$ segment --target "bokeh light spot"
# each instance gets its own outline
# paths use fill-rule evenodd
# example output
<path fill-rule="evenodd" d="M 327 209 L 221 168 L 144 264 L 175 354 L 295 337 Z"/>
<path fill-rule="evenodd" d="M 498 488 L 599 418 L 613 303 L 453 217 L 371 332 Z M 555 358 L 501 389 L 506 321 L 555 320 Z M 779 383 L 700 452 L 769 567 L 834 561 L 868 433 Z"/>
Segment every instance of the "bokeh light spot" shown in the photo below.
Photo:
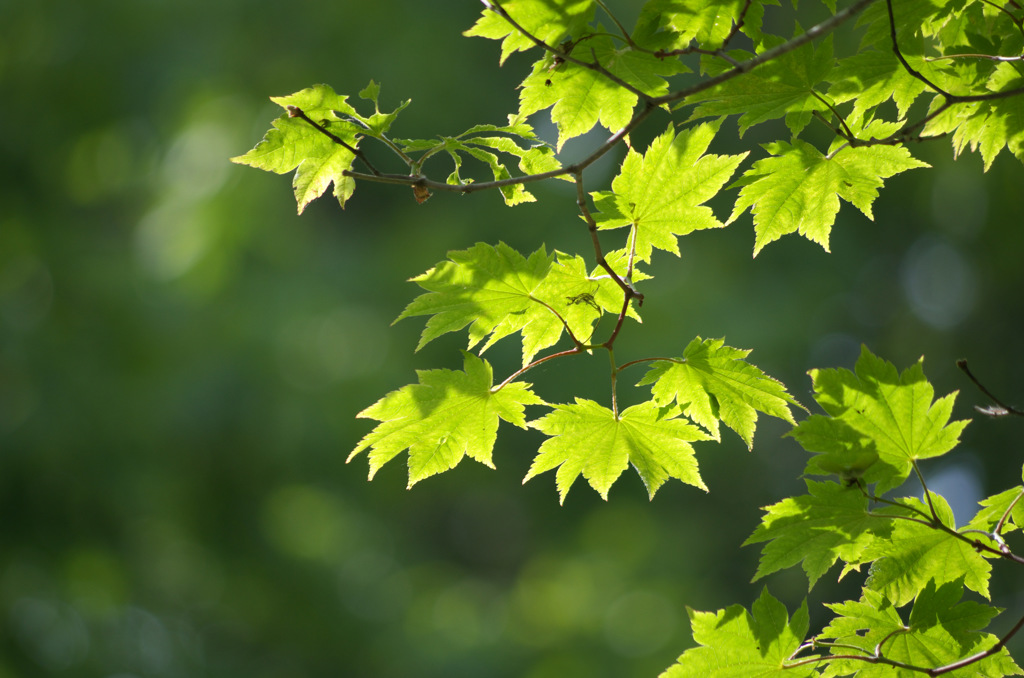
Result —
<path fill-rule="evenodd" d="M 336 560 L 350 540 L 353 528 L 337 501 L 330 495 L 316 488 L 300 485 L 289 485 L 276 490 L 266 502 L 263 514 L 263 523 L 268 539 L 283 553 L 301 559 L 328 561 Z"/>

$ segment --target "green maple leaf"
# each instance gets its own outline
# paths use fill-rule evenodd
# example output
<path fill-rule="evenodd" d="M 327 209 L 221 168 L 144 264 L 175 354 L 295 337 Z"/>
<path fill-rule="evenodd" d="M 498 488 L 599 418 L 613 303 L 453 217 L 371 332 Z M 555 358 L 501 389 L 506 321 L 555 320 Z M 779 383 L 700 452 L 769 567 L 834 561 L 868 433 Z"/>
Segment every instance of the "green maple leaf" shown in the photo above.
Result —
<path fill-rule="evenodd" d="M 872 450 L 877 454 L 884 476 L 871 476 L 869 482 L 877 482 L 876 493 L 881 494 L 900 485 L 908 477 L 916 460 L 943 455 L 955 446 L 967 421 L 949 421 L 956 392 L 933 402 L 934 390 L 924 376 L 921 360 L 900 374 L 893 365 L 875 356 L 864 346 L 853 372 L 843 369 L 811 370 L 816 400 L 829 416 L 839 421 L 837 426 L 823 427 L 816 415 L 797 426 L 791 434 L 802 443 L 810 441 L 809 452 L 829 452 L 839 458 L 844 454 Z M 834 439 L 822 433 L 823 429 L 834 434 Z"/>
<path fill-rule="evenodd" d="M 837 475 L 844 484 L 860 478 L 866 485 L 898 476 L 902 470 L 880 460 L 872 440 L 842 420 L 822 415 L 813 415 L 800 423 L 790 434 L 808 451 L 814 454 L 808 461 L 805 471 L 806 475 Z"/>
<path fill-rule="evenodd" d="M 1024 162 L 1024 97 L 1016 95 L 997 99 L 959 104 L 929 121 L 921 133 L 927 135 L 953 133 L 953 144 L 956 154 L 960 154 L 965 148 L 980 151 L 986 172 L 1003 148 L 1007 148 L 1015 157 Z M 1024 87 L 1024 79 L 1012 65 L 1003 63 L 999 65 L 987 85 L 992 92 L 1008 92 Z"/>
<path fill-rule="evenodd" d="M 904 622 L 895 606 L 882 594 L 865 589 L 860 600 L 826 605 L 838 616 L 822 631 L 821 638 L 832 638 L 841 646 L 834 649 L 833 654 L 851 655 L 858 647 L 866 658 L 879 654 L 893 661 L 908 665 L 927 668 L 938 668 L 972 656 L 993 646 L 997 640 L 995 636 L 980 632 L 1000 610 L 974 601 L 959 602 L 963 593 L 962 581 L 953 581 L 938 586 L 932 581 L 922 590 L 910 612 L 908 621 Z M 911 678 L 922 673 L 890 665 L 849 659 L 836 658 L 831 661 L 825 672 L 826 676 L 855 674 L 863 678 Z M 1021 672 L 1004 647 L 1000 652 L 970 665 L 969 670 L 972 675 L 996 678 L 1005 675 L 1015 675 Z"/>
<path fill-rule="evenodd" d="M 829 77 L 832 83 L 828 94 L 834 103 L 841 104 L 852 100 L 854 104 L 852 116 L 858 117 L 891 98 L 895 102 L 900 119 L 904 118 L 911 105 L 927 88 L 924 82 L 910 74 L 902 65 L 890 48 L 886 50 L 869 50 L 844 58 Z M 915 58 L 911 56 L 912 64 L 919 72 L 925 69 L 923 56 Z"/>
<path fill-rule="evenodd" d="M 623 293 L 617 284 L 608 276 L 603 268 L 598 267 L 588 274 L 585 261 L 578 255 L 570 255 L 556 251 L 556 260 L 542 282 L 534 291 L 536 298 L 543 300 L 559 312 L 575 337 L 583 343 L 589 343 L 596 322 L 607 312 L 617 315 L 623 308 Z M 618 253 L 607 253 L 605 258 L 617 273 L 624 275 L 624 266 L 617 266 L 622 256 Z M 632 305 L 627 310 L 627 315 L 638 321 L 640 317 Z M 648 277 L 634 271 L 634 281 L 642 280 Z"/>
<path fill-rule="evenodd" d="M 848 563 L 859 562 L 863 550 L 876 539 L 887 539 L 892 528 L 889 520 L 868 514 L 868 499 L 859 489 L 828 482 L 807 481 L 809 494 L 797 497 L 791 497 L 766 508 L 762 522 L 743 545 L 766 542 L 754 580 L 801 562 L 809 581 L 809 589 L 839 558 Z"/>
<path fill-rule="evenodd" d="M 986 498 L 980 502 L 981 508 L 967 527 L 985 532 L 990 533 L 1000 521 L 1004 521 L 999 534 L 1013 531 L 1024 525 L 1024 487 L 1018 486 Z"/>
<path fill-rule="evenodd" d="M 527 32 L 548 45 L 557 45 L 567 38 L 580 34 L 592 19 L 596 5 L 595 0 L 501 0 L 501 8 Z M 464 32 L 464 36 L 474 36 L 502 40 L 500 63 L 504 63 L 508 56 L 518 51 L 524 51 L 537 46 L 531 38 L 523 34 L 504 18 L 490 9 L 485 9 L 481 17 L 472 28 Z"/>
<path fill-rule="evenodd" d="M 694 40 L 703 48 L 712 49 L 720 48 L 743 12 L 743 31 L 752 37 L 759 38 L 764 3 L 739 0 L 650 0 L 644 4 L 633 33 L 634 40 L 654 49 L 673 50 L 687 47 Z"/>
<path fill-rule="evenodd" d="M 683 105 L 699 104 L 689 119 L 740 114 L 738 122 L 741 137 L 750 126 L 785 116 L 794 136 L 807 124 L 813 111 L 829 111 L 829 104 L 814 90 L 818 84 L 827 79 L 835 63 L 830 35 L 822 41 L 817 49 L 809 43 L 758 66 L 749 72 L 732 78 L 687 98 Z M 765 35 L 757 53 L 761 53 L 782 44 L 784 39 Z M 745 58 L 753 56 L 746 53 Z"/>
<path fill-rule="evenodd" d="M 551 119 L 559 129 L 557 147 L 559 151 L 567 140 L 586 133 L 599 123 L 611 131 L 619 131 L 631 118 L 639 96 L 595 70 L 567 61 L 557 64 L 552 56 L 538 61 L 521 86 L 519 115 L 524 117 L 551 107 Z M 595 34 L 577 48 L 572 54 L 584 62 L 596 61 L 609 72 L 647 95 L 659 96 L 668 92 L 667 77 L 690 71 L 676 59 L 660 59 L 650 53 L 626 47 L 618 47 L 610 36 Z"/>
<path fill-rule="evenodd" d="M 375 81 L 371 80 L 367 87 L 359 93 L 360 98 L 372 102 L 375 110 L 374 114 L 365 117 L 353 111 L 352 117 L 361 122 L 365 129 L 365 133 L 376 138 L 380 138 L 388 131 L 400 112 L 410 104 L 412 100 L 405 100 L 392 112 L 381 112 L 378 103 L 380 87 Z"/>
<path fill-rule="evenodd" d="M 694 639 L 700 646 L 688 650 L 678 658 L 677 663 L 662 673 L 662 678 L 801 678 L 817 674 L 814 665 L 786 667 L 787 661 L 801 644 L 809 626 L 809 617 L 805 601 L 791 619 L 784 605 L 764 589 L 749 611 L 737 604 L 713 613 L 688 610 Z"/>
<path fill-rule="evenodd" d="M 795 424 L 789 405 L 801 406 L 786 392 L 784 385 L 768 376 L 758 368 L 744 360 L 751 352 L 723 345 L 725 339 L 707 340 L 695 337 L 686 348 L 680 360 L 655 362 L 637 386 L 652 384 L 654 401 L 663 406 L 675 401 L 686 416 L 709 431 L 716 440 L 720 440 L 719 421 L 738 433 L 751 449 L 759 411 Z"/>
<path fill-rule="evenodd" d="M 828 156 L 801 139 L 794 139 L 793 143 L 775 142 L 764 146 L 773 156 L 755 162 L 736 184 L 743 186 L 730 219 L 730 223 L 750 207 L 753 215 L 756 235 L 754 256 L 767 244 L 789 233 L 797 232 L 829 251 L 829 235 L 839 209 L 839 197 L 851 203 L 869 218 L 873 218 L 871 206 L 886 178 L 909 169 L 929 166 L 913 158 L 905 148 L 892 146 L 844 147 Z"/>
<path fill-rule="evenodd" d="M 525 429 L 524 406 L 546 404 L 524 383 L 511 383 L 492 393 L 493 377 L 491 366 L 485 361 L 464 351 L 464 372 L 441 369 L 418 372 L 419 382 L 389 393 L 373 405 L 359 413 L 357 417 L 374 419 L 382 422 L 362 439 L 349 456 L 347 462 L 369 447 L 370 480 L 386 462 L 408 449 L 409 487 L 425 478 L 454 468 L 466 455 L 493 469 L 491 458 L 500 419 Z"/>
<path fill-rule="evenodd" d="M 342 207 L 355 190 L 355 181 L 343 173 L 350 170 L 355 156 L 350 150 L 335 142 L 303 120 L 285 113 L 272 122 L 273 127 L 255 147 L 244 155 L 231 158 L 232 162 L 243 164 L 281 174 L 296 170 L 293 182 L 295 196 L 300 214 L 311 201 L 320 197 L 333 182 L 335 195 Z M 350 146 L 356 147 L 358 134 L 365 130 L 338 115 L 355 116 L 355 111 L 347 102 L 347 97 L 337 95 L 328 85 L 318 85 L 284 97 L 270 97 L 284 109 L 294 105 Z"/>
<path fill-rule="evenodd" d="M 710 439 L 707 435 L 684 419 L 677 416 L 678 412 L 660 408 L 650 401 L 628 408 L 617 417 L 612 411 L 592 401 L 578 398 L 574 404 L 555 405 L 553 412 L 528 424 L 552 437 L 543 443 L 526 476 L 523 483 L 539 474 L 557 467 L 556 482 L 561 503 L 574 482 L 581 473 L 605 500 L 611 486 L 631 463 L 642 478 L 652 499 L 658 488 L 667 480 L 673 477 L 702 489 L 707 489 L 699 475 L 693 449 L 689 442 Z"/>
<path fill-rule="evenodd" d="M 655 247 L 679 255 L 677 238 L 695 230 L 722 227 L 723 223 L 716 219 L 711 208 L 703 205 L 725 185 L 747 154 L 724 156 L 705 154 L 718 129 L 717 124 L 701 124 L 674 135 L 671 128 L 654 140 L 643 155 L 631 149 L 624 160 L 620 172 L 612 182 L 612 192 L 592 193 L 597 211 L 594 215 L 600 229 L 617 228 L 631 224 L 636 227 L 635 248 L 637 259 L 648 263 Z"/>
<path fill-rule="evenodd" d="M 445 333 L 460 330 L 469 325 L 469 349 L 490 335 L 481 350 L 485 350 L 503 337 L 521 331 L 523 339 L 523 365 L 527 364 L 540 351 L 555 344 L 562 335 L 564 318 L 578 340 L 586 341 L 592 332 L 593 323 L 606 311 L 619 313 L 622 303 L 621 291 L 615 299 L 612 281 L 596 281 L 586 275 L 582 260 L 575 261 L 562 254 L 558 264 L 553 264 L 554 255 L 548 255 L 543 247 L 527 258 L 501 242 L 497 247 L 478 242 L 472 249 L 448 252 L 449 259 L 412 280 L 429 292 L 418 297 L 405 308 L 396 321 L 413 316 L 430 315 L 416 350 Z"/>
<path fill-rule="evenodd" d="M 922 35 L 933 35 L 958 14 L 964 2 L 949 2 L 937 0 L 904 0 L 894 7 L 896 35 L 902 50 L 904 45 L 914 44 L 913 38 Z M 879 49 L 892 50 L 891 27 L 886 3 L 879 3 L 866 8 L 858 20 L 858 25 L 863 25 L 867 27 L 862 40 L 862 45 L 876 45 Z"/>
<path fill-rule="evenodd" d="M 988 598 L 988 582 L 991 566 L 972 545 L 928 524 L 907 520 L 894 520 L 892 532 L 888 540 L 877 540 L 868 545 L 861 556 L 860 562 L 874 561 L 865 587 L 881 592 L 896 605 L 900 606 L 912 600 L 933 580 L 939 584 L 962 579 L 969 588 Z M 931 493 L 933 506 L 940 521 L 947 527 L 956 530 L 951 509 L 941 496 Z M 928 514 L 929 507 L 916 498 L 903 498 L 903 504 Z"/>

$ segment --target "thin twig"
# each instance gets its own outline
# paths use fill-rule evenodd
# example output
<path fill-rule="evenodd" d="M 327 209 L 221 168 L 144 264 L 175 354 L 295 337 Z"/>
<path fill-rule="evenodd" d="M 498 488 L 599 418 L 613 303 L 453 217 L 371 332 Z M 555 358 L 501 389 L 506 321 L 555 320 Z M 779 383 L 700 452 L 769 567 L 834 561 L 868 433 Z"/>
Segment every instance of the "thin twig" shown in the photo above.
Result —
<path fill-rule="evenodd" d="M 1007 57 L 997 55 L 975 54 L 953 54 L 934 57 L 927 57 L 923 60 L 927 62 L 931 62 L 943 60 L 950 60 L 960 58 L 973 58 L 990 60 L 998 62 L 1005 62 L 1024 61 L 1024 55 Z"/>
<path fill-rule="evenodd" d="M 1010 515 L 1012 510 L 1014 507 L 1024 495 L 1024 490 L 1022 490 L 1009 505 L 993 529 L 993 535 L 999 537 L 1001 534 L 1003 526 Z"/>
<path fill-rule="evenodd" d="M 360 159 L 375 176 L 381 176 L 381 174 L 359 149 L 349 144 L 328 130 L 323 126 L 313 120 L 298 106 L 288 105 L 287 110 L 290 117 L 298 117 L 311 125 L 325 135 L 335 143 L 347 149 Z"/>
<path fill-rule="evenodd" d="M 679 364 L 685 364 L 688 362 L 684 359 L 671 358 L 663 357 L 649 357 L 651 358 L 634 359 L 636 360 L 629 361 L 616 368 L 620 371 L 632 366 L 648 362 L 671 362 Z"/>
<path fill-rule="evenodd" d="M 994 402 L 999 409 L 974 407 L 980 412 L 992 416 L 1003 416 L 1007 414 L 1012 414 L 1018 416 L 1024 416 L 1024 411 L 1018 409 L 1008 405 L 1003 402 L 988 390 L 975 376 L 970 370 L 966 359 L 959 359 L 956 364 L 985 395 Z"/>
<path fill-rule="evenodd" d="M 628 31 L 614 14 L 607 6 L 603 0 L 595 0 L 597 5 L 605 12 L 620 31 L 627 44 L 632 48 L 636 48 L 637 46 L 631 37 Z"/>
<path fill-rule="evenodd" d="M 655 98 L 651 101 L 656 105 L 670 104 L 681 100 L 746 73 L 789 52 L 793 51 L 814 40 L 827 34 L 859 13 L 876 0 L 858 0 L 853 4 L 829 18 L 810 28 L 804 33 L 778 46 L 740 63 L 734 68 L 687 88 Z"/>
<path fill-rule="evenodd" d="M 551 354 L 535 360 L 529 364 L 516 371 L 498 385 L 490 389 L 490 393 L 496 393 L 523 374 L 537 366 L 551 360 L 572 355 L 576 355 L 585 352 L 585 349 L 578 346 L 569 349 Z"/>
<path fill-rule="evenodd" d="M 898 43 L 896 27 L 892 3 L 892 0 L 886 0 L 886 4 L 888 13 L 892 48 L 897 58 L 909 74 L 924 83 L 935 91 L 949 98 L 954 96 L 940 87 L 916 70 L 907 62 L 900 49 Z"/>

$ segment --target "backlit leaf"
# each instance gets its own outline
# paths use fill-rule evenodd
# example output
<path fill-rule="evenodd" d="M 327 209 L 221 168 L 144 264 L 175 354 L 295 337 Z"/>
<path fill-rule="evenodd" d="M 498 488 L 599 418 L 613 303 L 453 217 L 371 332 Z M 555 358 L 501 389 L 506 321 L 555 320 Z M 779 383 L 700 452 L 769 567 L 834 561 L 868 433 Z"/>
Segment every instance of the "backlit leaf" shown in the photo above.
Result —
<path fill-rule="evenodd" d="M 786 391 L 785 387 L 745 360 L 751 351 L 737 349 L 724 345 L 724 340 L 703 340 L 697 336 L 685 349 L 681 358 L 675 361 L 657 361 L 637 385 L 651 385 L 655 401 L 663 406 L 675 401 L 686 416 L 709 431 L 716 440 L 720 440 L 719 421 L 736 431 L 751 449 L 759 411 L 795 424 L 790 409 L 791 405 L 800 406 Z"/>
<path fill-rule="evenodd" d="M 628 408 L 617 417 L 612 411 L 592 401 L 578 398 L 574 404 L 555 405 L 553 412 L 528 424 L 551 437 L 543 443 L 524 481 L 546 471 L 557 468 L 556 483 L 562 503 L 574 481 L 582 474 L 605 500 L 611 486 L 631 463 L 642 478 L 651 498 L 666 479 L 675 478 L 702 489 L 707 489 L 699 475 L 691 442 L 709 439 L 707 435 L 684 419 L 649 402 Z"/>
<path fill-rule="evenodd" d="M 634 224 L 636 229 L 636 255 L 639 261 L 650 261 L 654 247 L 679 255 L 677 238 L 695 230 L 722 227 L 723 223 L 716 219 L 711 208 L 702 204 L 716 195 L 731 177 L 746 154 L 727 156 L 705 154 L 718 129 L 717 125 L 701 124 L 673 135 L 671 128 L 654 140 L 643 155 L 631 149 L 622 164 L 620 173 L 612 182 L 612 192 L 593 194 L 598 211 L 593 216 L 602 230 Z"/>
<path fill-rule="evenodd" d="M 349 455 L 348 462 L 363 450 L 369 449 L 370 479 L 387 462 L 403 451 L 408 450 L 409 487 L 425 478 L 454 468 L 466 455 L 493 469 L 492 454 L 500 419 L 525 429 L 524 406 L 544 404 L 530 389 L 530 384 L 514 382 L 492 393 L 493 377 L 491 367 L 486 361 L 464 352 L 464 371 L 438 370 L 418 371 L 419 382 L 391 392 L 356 416 L 381 421 L 372 432 L 366 435 Z"/>

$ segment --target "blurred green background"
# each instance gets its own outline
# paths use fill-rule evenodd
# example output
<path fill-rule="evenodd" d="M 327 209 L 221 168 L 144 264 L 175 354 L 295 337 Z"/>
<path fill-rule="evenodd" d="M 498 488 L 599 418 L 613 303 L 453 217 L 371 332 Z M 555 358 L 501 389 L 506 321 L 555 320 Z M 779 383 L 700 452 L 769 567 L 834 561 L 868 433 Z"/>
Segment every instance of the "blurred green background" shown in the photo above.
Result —
<path fill-rule="evenodd" d="M 288 179 L 228 163 L 256 143 L 280 110 L 267 100 L 322 81 L 352 96 L 375 78 L 386 106 L 413 99 L 393 133 L 404 138 L 457 132 L 479 122 L 503 123 L 530 60 L 515 57 L 499 70 L 496 43 L 460 37 L 479 13 L 479 2 L 187 0 L 0 1 L 0 611 L 0 676 L 197 677 L 655 676 L 690 644 L 685 608 L 716 609 L 755 598 L 756 548 L 739 548 L 765 506 L 797 490 L 804 457 L 778 422 L 762 421 L 752 455 L 733 434 L 698 456 L 711 494 L 670 482 L 652 504 L 632 472 L 618 482 L 607 504 L 580 481 L 560 509 L 551 473 L 520 486 L 541 435 L 503 426 L 493 472 L 470 461 L 407 492 L 400 460 L 366 483 L 365 457 L 345 466 L 345 456 L 372 424 L 353 416 L 388 391 L 415 380 L 414 369 L 461 366 L 462 336 L 452 335 L 413 355 L 421 321 L 388 326 L 418 289 L 403 281 L 477 241 L 588 252 L 571 193 L 558 186 L 537 188 L 540 203 L 505 209 L 497 194 L 438 195 L 420 207 L 405 190 L 361 184 L 344 212 L 325 198 L 297 217 Z M 679 353 L 692 336 L 725 337 L 810 405 L 808 368 L 852 365 L 862 342 L 903 369 L 922 355 L 939 395 L 959 388 L 958 417 L 985 400 L 953 366 L 963 356 L 992 390 L 1012 401 L 1024 391 L 1024 231 L 1021 227 L 1021 164 L 1004 153 L 986 175 L 976 155 L 952 163 L 947 142 L 914 150 L 937 167 L 889 180 L 870 222 L 845 205 L 832 236 L 832 255 L 795 235 L 769 247 L 754 261 L 749 216 L 724 231 L 686 237 L 682 257 L 656 256 L 641 328 L 630 327 L 619 343 L 619 359 Z M 965 517 L 982 494 L 1004 489 L 1020 477 L 1020 422 L 980 420 L 969 426 L 960 452 L 925 468 Z M 537 369 L 529 378 L 550 402 L 580 394 L 606 401 L 606 365 L 601 357 Z M 807 592 L 802 573 L 771 577 L 767 585 L 793 609 Z M 995 600 L 1016 615 L 1024 605 L 1019 585 L 996 567 Z M 487 353 L 500 375 L 514 370 L 519 350 L 509 339 Z M 852 592 L 825 582 L 811 594 L 812 624 L 821 622 L 820 605 Z M 619 155 L 589 173 L 594 191 L 610 178 Z M 775 130 L 754 128 L 744 142 L 768 141 Z M 668 123 L 660 118 L 636 135 L 649 139 Z M 630 22 L 640 4 L 620 2 L 623 18 Z"/>

